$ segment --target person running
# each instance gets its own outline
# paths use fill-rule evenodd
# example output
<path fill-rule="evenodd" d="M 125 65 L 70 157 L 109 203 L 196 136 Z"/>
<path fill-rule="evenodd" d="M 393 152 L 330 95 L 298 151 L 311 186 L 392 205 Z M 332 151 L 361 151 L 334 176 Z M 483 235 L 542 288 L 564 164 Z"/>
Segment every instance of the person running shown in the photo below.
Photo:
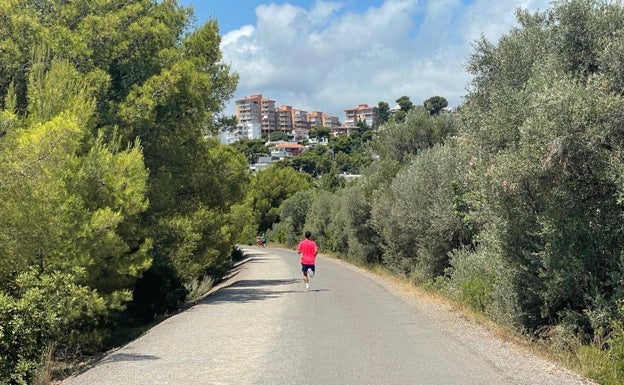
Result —
<path fill-rule="evenodd" d="M 300 242 L 297 247 L 297 253 L 301 255 L 301 264 L 303 276 L 303 280 L 306 287 L 306 291 L 310 291 L 309 278 L 313 278 L 315 271 L 315 259 L 318 253 L 318 248 L 315 242 L 311 240 L 311 231 L 306 231 L 304 235 L 305 239 Z"/>
<path fill-rule="evenodd" d="M 267 236 L 263 233 L 260 238 L 262 245 L 263 248 L 266 247 L 267 240 Z"/>

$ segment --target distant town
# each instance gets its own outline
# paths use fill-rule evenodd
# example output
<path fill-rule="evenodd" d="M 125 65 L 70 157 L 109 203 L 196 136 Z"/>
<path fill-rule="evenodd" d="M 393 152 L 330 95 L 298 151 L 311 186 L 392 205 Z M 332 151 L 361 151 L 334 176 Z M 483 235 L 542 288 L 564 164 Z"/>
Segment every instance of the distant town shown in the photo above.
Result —
<path fill-rule="evenodd" d="M 275 101 L 260 94 L 245 97 L 235 102 L 235 113 L 238 123 L 236 129 L 224 130 L 220 136 L 223 143 L 228 144 L 243 138 L 257 139 L 275 132 L 284 132 L 295 141 L 300 141 L 307 138 L 309 130 L 320 126 L 329 127 L 331 135 L 335 136 L 348 133 L 352 129 L 361 121 L 371 127 L 378 107 L 361 104 L 353 108 L 346 109 L 344 119 L 341 123 L 338 117 L 327 114 L 321 111 L 314 111 L 310 112 L 287 105 L 277 107 Z"/>
<path fill-rule="evenodd" d="M 269 137 L 272 133 L 279 132 L 285 133 L 289 140 L 282 140 L 274 142 L 268 141 L 267 145 L 270 149 L 270 156 L 260 158 L 257 164 L 250 165 L 254 171 L 267 167 L 272 162 L 300 154 L 310 146 L 327 143 L 326 139 L 309 138 L 309 130 L 322 126 L 328 128 L 331 136 L 345 135 L 355 128 L 360 121 L 371 127 L 377 112 L 377 107 L 361 104 L 356 107 L 345 110 L 344 120 L 341 122 L 338 117 L 327 114 L 321 111 L 314 111 L 310 112 L 287 105 L 276 107 L 276 101 L 265 97 L 261 94 L 254 94 L 235 101 L 235 115 L 238 122 L 237 126 L 224 129 L 219 133 L 219 139 L 224 144 L 230 144 L 243 139 L 260 139 L 264 137 Z M 302 140 L 307 140 L 307 146 L 299 144 Z"/>
<path fill-rule="evenodd" d="M 344 109 L 345 114 L 342 123 L 338 117 L 327 114 L 321 111 L 308 111 L 288 105 L 276 106 L 276 101 L 265 97 L 261 94 L 254 94 L 235 101 L 235 116 L 238 124 L 234 127 L 222 128 L 219 134 L 219 140 L 224 144 L 231 144 L 243 139 L 256 139 L 269 138 L 266 144 L 269 148 L 270 156 L 260 157 L 257 163 L 249 165 L 255 171 L 266 168 L 273 162 L 298 155 L 316 145 L 327 145 L 327 138 L 309 138 L 309 131 L 320 126 L 329 128 L 329 135 L 333 137 L 341 135 L 347 135 L 359 125 L 363 123 L 369 127 L 373 127 L 378 108 L 367 104 L 360 104 L 355 107 Z M 284 133 L 287 140 L 270 141 L 271 134 L 280 132 Z M 402 107 L 398 105 L 390 108 L 389 114 L 393 114 Z M 448 107 L 447 112 L 455 110 Z M 306 144 L 300 144 L 304 140 Z"/>

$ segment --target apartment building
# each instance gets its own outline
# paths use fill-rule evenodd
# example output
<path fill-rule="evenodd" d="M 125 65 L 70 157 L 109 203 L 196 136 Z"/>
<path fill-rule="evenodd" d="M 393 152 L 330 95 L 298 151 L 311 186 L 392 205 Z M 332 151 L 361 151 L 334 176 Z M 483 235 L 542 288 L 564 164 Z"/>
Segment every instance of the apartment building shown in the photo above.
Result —
<path fill-rule="evenodd" d="M 294 124 L 293 110 L 292 106 L 283 105 L 277 108 L 276 107 L 277 117 L 277 125 L 279 131 L 287 132 L 291 132 L 293 128 Z"/>
<path fill-rule="evenodd" d="M 330 129 L 334 129 L 340 126 L 340 122 L 338 117 L 323 114 L 323 126 L 329 127 Z"/>
<path fill-rule="evenodd" d="M 275 101 L 271 99 L 265 98 L 261 94 L 257 94 L 246 97 L 235 102 L 235 115 L 240 123 L 252 123 L 260 125 L 262 134 L 269 134 L 276 131 L 280 131 L 294 135 L 297 138 L 305 138 L 310 128 L 320 126 L 325 126 L 331 128 L 336 128 L 340 125 L 338 118 L 330 115 L 324 114 L 320 111 L 309 112 L 286 105 L 276 107 Z"/>
<path fill-rule="evenodd" d="M 248 96 L 235 102 L 235 114 L 240 124 L 258 124 L 261 128 L 261 132 L 264 134 L 268 134 L 277 130 L 276 120 L 275 100 L 263 98 L 261 94 L 254 95 Z"/>
<path fill-rule="evenodd" d="M 339 122 L 338 118 L 330 115 L 325 114 L 320 111 L 314 111 L 308 114 L 308 120 L 310 128 L 318 127 L 319 126 L 323 126 L 327 127 L 331 129 L 339 126 Z"/>
<path fill-rule="evenodd" d="M 293 115 L 293 129 L 296 131 L 306 131 L 310 129 L 310 124 L 308 121 L 308 112 L 303 110 L 299 110 L 295 109 Z"/>
<path fill-rule="evenodd" d="M 277 130 L 276 119 L 276 113 L 275 102 L 274 100 L 262 98 L 261 101 L 261 130 L 263 134 L 269 134 Z"/>
<path fill-rule="evenodd" d="M 359 121 L 364 122 L 370 127 L 373 125 L 374 119 L 377 111 L 377 107 L 372 106 L 368 106 L 368 104 L 361 104 L 354 108 L 344 110 L 345 112 L 345 120 L 344 125 L 347 127 L 355 127 Z"/>
<path fill-rule="evenodd" d="M 237 119 L 240 124 L 247 124 L 247 123 L 260 125 L 261 117 L 261 103 L 262 95 L 251 95 L 235 102 L 235 115 Z"/>

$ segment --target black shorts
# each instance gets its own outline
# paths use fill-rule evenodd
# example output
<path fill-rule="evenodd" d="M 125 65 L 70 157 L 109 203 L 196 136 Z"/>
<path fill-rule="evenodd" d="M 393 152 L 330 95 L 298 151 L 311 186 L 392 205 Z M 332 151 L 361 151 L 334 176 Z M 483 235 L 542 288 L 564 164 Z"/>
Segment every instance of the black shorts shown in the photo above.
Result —
<path fill-rule="evenodd" d="M 314 272 L 315 272 L 315 265 L 313 264 L 301 264 L 302 268 L 302 272 L 305 274 L 307 274 L 307 270 L 310 269 Z"/>

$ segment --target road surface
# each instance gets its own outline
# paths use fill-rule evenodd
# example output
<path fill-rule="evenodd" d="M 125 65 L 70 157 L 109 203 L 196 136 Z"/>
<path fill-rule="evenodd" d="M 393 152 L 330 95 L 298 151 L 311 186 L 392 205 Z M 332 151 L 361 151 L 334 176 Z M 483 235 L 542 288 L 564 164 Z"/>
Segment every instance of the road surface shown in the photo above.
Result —
<path fill-rule="evenodd" d="M 239 266 L 229 280 L 195 306 L 162 322 L 134 341 L 108 355 L 86 372 L 63 381 L 62 385 L 111 384 L 200 384 L 229 385 L 249 384 L 284 385 L 342 385 L 452 385 L 578 385 L 592 383 L 532 355 L 509 343 L 498 340 L 484 329 L 466 320 L 440 304 L 399 294 L 387 281 L 342 262 L 320 257 L 317 261 L 317 274 L 311 281 L 311 292 L 306 292 L 300 276 L 299 256 L 292 250 L 248 247 L 248 260 Z"/>

